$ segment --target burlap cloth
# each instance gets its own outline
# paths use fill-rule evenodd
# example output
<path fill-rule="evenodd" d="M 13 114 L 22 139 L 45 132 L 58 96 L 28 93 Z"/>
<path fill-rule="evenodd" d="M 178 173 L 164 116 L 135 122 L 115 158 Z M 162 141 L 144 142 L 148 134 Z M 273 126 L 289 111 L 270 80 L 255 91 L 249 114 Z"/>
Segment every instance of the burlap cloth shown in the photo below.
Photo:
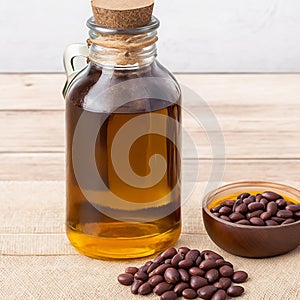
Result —
<path fill-rule="evenodd" d="M 64 182 L 46 182 L 0 182 L 1 193 L 0 212 L 1 216 L 0 231 L 0 299 L 79 299 L 98 299 L 102 300 L 133 299 L 160 299 L 154 295 L 146 297 L 135 296 L 130 293 L 129 288 L 119 285 L 116 280 L 116 276 L 124 270 L 127 265 L 141 265 L 144 259 L 129 261 L 100 261 L 91 259 L 78 254 L 70 245 L 64 233 Z M 233 263 L 236 269 L 243 269 L 249 273 L 250 279 L 243 285 L 247 292 L 238 299 L 258 300 L 262 299 L 275 300 L 295 300 L 300 299 L 300 248 L 280 257 L 265 259 L 247 259 L 234 256 L 217 247 L 208 237 L 202 225 L 200 203 L 203 185 L 199 184 L 193 198 L 183 206 L 183 233 L 177 246 L 185 245 L 195 248 L 216 250 Z"/>

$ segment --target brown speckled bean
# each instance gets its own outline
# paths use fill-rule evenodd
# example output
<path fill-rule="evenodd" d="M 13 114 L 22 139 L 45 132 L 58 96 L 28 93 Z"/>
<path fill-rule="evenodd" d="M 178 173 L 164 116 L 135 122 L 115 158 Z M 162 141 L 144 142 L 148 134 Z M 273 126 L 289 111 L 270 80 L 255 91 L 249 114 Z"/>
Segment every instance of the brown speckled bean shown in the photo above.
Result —
<path fill-rule="evenodd" d="M 177 250 L 173 247 L 169 248 L 162 253 L 161 256 L 164 259 L 172 258 L 173 256 L 177 254 Z"/>
<path fill-rule="evenodd" d="M 163 273 L 164 273 L 167 268 L 172 267 L 172 265 L 170 264 L 162 264 L 160 265 L 152 271 L 149 275 L 149 277 L 151 277 L 155 275 L 159 275 Z"/>
<path fill-rule="evenodd" d="M 258 211 L 255 211 L 251 213 L 247 213 L 247 219 L 250 219 L 254 217 L 260 217 L 260 215 L 265 211 L 261 210 L 256 210 Z"/>
<path fill-rule="evenodd" d="M 212 213 L 218 213 L 220 208 L 222 207 L 220 204 L 219 206 L 213 207 L 211 210 Z"/>
<path fill-rule="evenodd" d="M 185 260 L 181 260 L 178 264 L 179 267 L 185 269 L 192 267 L 194 264 L 195 263 L 191 260 L 183 259 Z"/>
<path fill-rule="evenodd" d="M 267 226 L 278 226 L 279 224 L 273 220 L 266 220 L 265 223 Z"/>
<path fill-rule="evenodd" d="M 233 267 L 232 269 L 231 267 L 224 265 L 226 266 L 223 266 L 219 268 L 219 272 L 222 277 L 231 277 L 234 273 Z"/>
<path fill-rule="evenodd" d="M 248 206 L 249 211 L 252 212 L 259 210 L 263 210 L 264 208 L 264 204 L 263 204 L 259 202 L 252 202 L 254 203 L 250 203 Z"/>
<path fill-rule="evenodd" d="M 140 270 L 136 267 L 128 267 L 125 269 L 125 273 L 128 273 L 133 275 L 139 271 Z"/>
<path fill-rule="evenodd" d="M 183 290 L 184 290 L 190 287 L 190 285 L 186 282 L 181 282 L 177 284 L 174 288 L 174 292 L 176 292 L 179 298 L 182 294 Z"/>
<path fill-rule="evenodd" d="M 178 269 L 178 273 L 179 271 L 181 281 L 186 282 L 188 282 L 190 279 L 190 277 L 188 273 L 185 269 Z"/>
<path fill-rule="evenodd" d="M 212 259 L 214 260 L 223 259 L 223 257 L 215 252 L 210 250 L 205 250 L 201 252 L 201 256 L 205 259 Z"/>
<path fill-rule="evenodd" d="M 117 279 L 118 279 L 118 282 L 123 285 L 127 285 L 127 286 L 132 284 L 134 280 L 134 276 L 131 274 L 126 273 L 124 274 L 120 274 Z"/>
<path fill-rule="evenodd" d="M 300 211 L 300 204 L 294 204 L 286 206 L 286 209 L 292 211 L 292 212 L 296 212 Z"/>
<path fill-rule="evenodd" d="M 227 293 L 223 290 L 222 289 L 217 291 L 213 294 L 213 295 L 211 299 L 212 300 L 225 300 L 227 297 Z"/>
<path fill-rule="evenodd" d="M 201 269 L 198 267 L 191 267 L 189 270 L 189 274 L 193 276 L 203 276 L 205 275 L 205 271 Z"/>
<path fill-rule="evenodd" d="M 195 299 L 197 296 L 197 292 L 196 294 L 195 290 L 189 288 L 184 290 L 183 289 L 182 296 L 186 299 Z"/>
<path fill-rule="evenodd" d="M 134 280 L 133 284 L 131 286 L 131 293 L 134 294 L 138 294 L 138 290 L 139 288 L 144 282 L 140 280 Z"/>
<path fill-rule="evenodd" d="M 155 269 L 159 266 L 159 263 L 153 263 L 148 267 L 147 272 L 149 274 Z"/>
<path fill-rule="evenodd" d="M 232 281 L 236 283 L 242 283 L 246 281 L 248 277 L 248 274 L 246 272 L 242 271 L 236 271 L 232 276 Z"/>
<path fill-rule="evenodd" d="M 221 205 L 221 206 L 225 206 L 224 205 L 229 207 L 233 207 L 236 201 L 234 200 L 226 200 L 222 202 Z"/>
<path fill-rule="evenodd" d="M 160 300 L 173 300 L 177 299 L 177 294 L 173 291 L 168 291 L 164 293 L 161 296 Z"/>
<path fill-rule="evenodd" d="M 232 212 L 232 208 L 231 208 L 227 206 L 224 206 L 219 209 L 219 214 L 222 215 L 229 216 Z"/>
<path fill-rule="evenodd" d="M 295 222 L 295 219 L 291 218 L 287 219 L 280 225 L 290 224 Z"/>
<path fill-rule="evenodd" d="M 239 195 L 238 194 L 237 199 L 242 199 L 243 200 L 251 196 L 250 195 L 249 193 L 243 193 Z"/>
<path fill-rule="evenodd" d="M 171 263 L 174 267 L 177 267 L 179 262 L 182 260 L 183 260 L 183 255 L 180 253 L 177 254 L 172 258 Z"/>
<path fill-rule="evenodd" d="M 194 250 L 190 250 L 185 256 L 185 259 L 188 260 L 192 260 L 194 263 L 196 260 L 200 255 L 200 251 L 195 249 L 192 249 Z"/>
<path fill-rule="evenodd" d="M 205 278 L 209 281 L 207 282 L 212 283 L 216 282 L 219 278 L 219 274 L 218 270 L 214 269 L 211 269 L 207 271 L 205 275 Z"/>
<path fill-rule="evenodd" d="M 272 215 L 270 211 L 265 211 L 267 212 L 263 212 L 260 216 L 261 219 L 265 221 L 266 220 L 270 219 Z"/>
<path fill-rule="evenodd" d="M 276 201 L 276 205 L 277 203 L 278 207 L 282 209 L 286 207 L 287 203 L 284 199 L 279 199 L 277 200 Z"/>
<path fill-rule="evenodd" d="M 278 223 L 279 224 L 280 224 L 286 220 L 283 218 L 276 217 L 272 217 L 271 219 Z"/>
<path fill-rule="evenodd" d="M 202 261 L 199 266 L 200 269 L 207 270 L 215 268 L 218 266 L 218 262 L 217 264 L 216 260 L 212 259 L 207 259 L 203 261 Z"/>
<path fill-rule="evenodd" d="M 274 201 L 275 200 L 282 198 L 280 195 L 274 192 L 270 191 L 266 191 L 262 193 L 262 196 L 268 200 Z"/>
<path fill-rule="evenodd" d="M 220 219 L 230 222 L 231 221 L 229 217 L 224 215 L 222 215 L 221 214 Z"/>
<path fill-rule="evenodd" d="M 190 285 L 193 289 L 197 289 L 204 286 L 208 285 L 208 280 L 202 277 L 198 276 L 192 276 L 190 280 Z"/>
<path fill-rule="evenodd" d="M 163 260 L 164 262 L 164 258 L 161 257 L 161 255 L 158 255 L 158 256 L 154 258 L 153 262 L 156 263 L 160 264 Z"/>
<path fill-rule="evenodd" d="M 148 267 L 149 266 L 144 265 L 140 267 L 138 272 L 147 273 Z"/>
<path fill-rule="evenodd" d="M 172 267 L 173 268 L 170 268 L 166 269 L 165 273 L 164 274 L 164 278 L 167 283 L 169 283 L 174 284 L 178 282 L 180 278 L 180 274 L 179 274 L 178 270 Z"/>
<path fill-rule="evenodd" d="M 277 217 L 286 219 L 294 217 L 293 216 L 293 212 L 289 210 L 279 210 L 276 214 Z"/>
<path fill-rule="evenodd" d="M 222 287 L 222 289 L 226 290 L 231 286 L 232 282 L 230 278 L 226 277 L 221 277 L 218 282 L 219 282 Z"/>
<path fill-rule="evenodd" d="M 251 223 L 247 220 L 243 220 L 245 219 L 241 220 L 240 220 L 236 222 L 236 224 L 245 225 L 251 225 Z"/>
<path fill-rule="evenodd" d="M 197 290 L 197 293 L 200 298 L 206 299 L 210 299 L 217 290 L 218 289 L 214 286 L 212 285 L 208 285 L 203 287 L 202 287 Z"/>
<path fill-rule="evenodd" d="M 178 249 L 178 253 L 179 253 L 184 257 L 186 254 L 187 253 L 190 251 L 190 248 L 186 247 L 181 247 Z"/>
<path fill-rule="evenodd" d="M 260 200 L 260 204 L 261 202 L 264 206 L 264 208 L 266 208 L 269 202 L 267 199 L 263 198 Z"/>
<path fill-rule="evenodd" d="M 236 212 L 232 213 L 230 216 L 229 214 L 229 219 L 234 222 L 244 219 L 245 219 L 245 216 L 243 214 Z"/>
<path fill-rule="evenodd" d="M 142 272 L 139 270 L 136 274 L 135 272 L 134 278 L 137 280 L 141 280 L 145 282 L 148 280 L 148 276 L 147 273 L 143 272 Z"/>
<path fill-rule="evenodd" d="M 165 292 L 170 290 L 173 289 L 174 286 L 173 285 L 166 282 L 162 282 L 160 283 L 154 287 L 153 291 L 156 295 L 160 296 Z"/>
<path fill-rule="evenodd" d="M 243 214 L 247 213 L 248 209 L 247 205 L 244 203 L 242 203 L 242 204 L 236 207 L 235 212 L 237 212 Z"/>
<path fill-rule="evenodd" d="M 237 286 L 234 285 L 230 286 L 227 290 L 227 295 L 231 297 L 237 297 L 241 295 L 244 291 L 244 288 L 240 286 Z"/>
<path fill-rule="evenodd" d="M 260 200 L 264 197 L 260 194 L 257 194 L 255 197 L 255 202 L 260 202 Z"/>
<path fill-rule="evenodd" d="M 255 201 L 255 200 L 251 198 L 247 198 L 243 200 L 243 204 L 244 203 L 247 205 Z"/>
<path fill-rule="evenodd" d="M 269 202 L 266 208 L 268 212 L 270 212 L 272 216 L 275 215 L 278 209 L 278 207 L 276 203 L 274 202 Z"/>
<path fill-rule="evenodd" d="M 152 288 L 149 282 L 146 282 L 144 283 L 140 286 L 138 290 L 138 294 L 143 295 L 147 295 L 151 293 L 152 292 Z"/>
<path fill-rule="evenodd" d="M 262 219 L 257 217 L 254 217 L 249 220 L 252 225 L 259 226 L 264 226 L 265 224 L 265 223 Z"/>
<path fill-rule="evenodd" d="M 160 283 L 164 281 L 164 277 L 160 275 L 155 275 L 153 276 L 149 279 L 150 286 L 151 285 L 153 287 Z"/>
<path fill-rule="evenodd" d="M 242 204 L 243 204 L 243 200 L 242 199 L 238 199 L 237 202 L 236 200 L 232 209 L 233 212 L 235 212 L 237 207 Z"/>

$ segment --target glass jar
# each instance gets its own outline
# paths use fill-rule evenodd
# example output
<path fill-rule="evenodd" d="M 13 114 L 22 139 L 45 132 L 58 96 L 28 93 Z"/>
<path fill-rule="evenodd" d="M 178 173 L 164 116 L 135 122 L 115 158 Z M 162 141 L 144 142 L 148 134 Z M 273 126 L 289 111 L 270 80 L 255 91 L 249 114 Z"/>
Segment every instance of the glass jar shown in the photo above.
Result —
<path fill-rule="evenodd" d="M 181 93 L 180 88 L 174 77 L 156 59 L 156 37 L 159 21 L 154 16 L 149 24 L 144 27 L 122 30 L 111 29 L 98 26 L 91 17 L 87 22 L 90 37 L 88 41 L 89 51 L 85 45 L 72 45 L 67 48 L 64 59 L 68 80 L 64 90 L 66 105 L 66 186 L 67 212 L 66 229 L 69 240 L 78 251 L 88 256 L 96 258 L 128 258 L 148 256 L 169 247 L 178 240 L 181 230 L 180 196 L 181 192 L 181 106 Z M 88 65 L 79 72 L 74 71 L 73 61 L 76 56 L 88 56 Z"/>

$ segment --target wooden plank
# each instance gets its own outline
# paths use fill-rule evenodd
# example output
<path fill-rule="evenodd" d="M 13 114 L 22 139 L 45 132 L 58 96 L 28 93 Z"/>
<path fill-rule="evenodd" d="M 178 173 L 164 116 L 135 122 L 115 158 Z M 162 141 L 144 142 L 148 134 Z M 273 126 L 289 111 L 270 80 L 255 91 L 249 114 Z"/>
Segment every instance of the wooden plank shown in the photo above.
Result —
<path fill-rule="evenodd" d="M 0 113 L 0 128 L 5 128 L 5 130 L 1 130 L 0 135 L 1 144 L 0 149 L 1 152 L 35 152 L 39 151 L 56 152 L 61 152 L 64 148 L 64 111 L 5 111 Z"/>
<path fill-rule="evenodd" d="M 212 150 L 219 151 L 218 157 L 224 158 L 223 157 L 224 152 L 227 159 L 269 159 L 267 158 L 276 159 L 298 159 L 300 156 L 299 148 L 300 136 L 299 132 L 238 132 L 234 131 L 230 132 L 223 132 L 225 143 L 224 145 L 222 141 L 215 138 L 211 144 L 207 138 L 206 134 L 202 132 L 191 133 L 192 138 L 196 141 L 196 147 L 198 154 L 198 158 L 214 158 Z M 191 159 L 196 158 L 192 147 L 183 145 L 183 152 L 184 158 L 189 158 Z M 214 137 L 214 133 L 208 133 L 210 137 Z"/>
<path fill-rule="evenodd" d="M 298 104 L 300 97 L 300 85 L 299 87 L 300 74 L 176 74 L 176 77 L 180 83 L 192 89 L 196 92 L 211 105 L 217 104 L 226 108 L 227 105 L 245 105 L 254 106 L 269 105 L 269 109 L 273 110 L 277 105 L 284 106 L 289 103 Z"/>
<path fill-rule="evenodd" d="M 33 110 L 40 110 L 44 109 L 51 110 L 63 109 L 64 103 L 62 95 L 62 91 L 66 77 L 62 74 L 0 74 L 0 106 L 1 110 L 18 110 L 22 109 Z"/>
<path fill-rule="evenodd" d="M 300 116 L 299 118 L 300 108 L 299 103 L 293 103 L 269 104 L 263 103 L 259 105 L 253 105 L 248 102 L 232 104 L 228 103 L 228 104 L 222 102 L 211 104 L 207 101 L 205 105 L 199 101 L 196 103 L 192 100 L 188 100 L 187 102 L 183 107 L 186 113 L 200 120 L 205 119 L 212 113 L 213 117 L 221 122 L 225 120 L 240 124 L 242 127 L 244 122 L 249 122 L 258 123 L 257 125 L 251 124 L 250 128 L 254 127 L 259 129 L 261 124 L 266 123 L 263 125 L 269 127 L 278 121 L 290 121 L 292 127 L 297 120 L 299 122 Z M 281 130 L 286 128 L 280 128 Z"/>
<path fill-rule="evenodd" d="M 9 181 L 13 180 L 20 181 L 27 181 L 36 180 L 40 181 L 47 180 L 64 180 L 64 153 L 11 153 L 9 154 L 0 154 L 0 180 L 4 180 Z"/>
<path fill-rule="evenodd" d="M 300 97 L 300 74 L 213 74 L 177 74 L 176 76 L 179 82 L 187 86 L 196 92 L 210 105 L 219 107 L 225 109 L 229 106 L 234 106 L 264 107 L 263 112 L 271 111 L 299 103 Z M 0 110 L 29 110 L 44 109 L 48 110 L 53 109 L 57 110 L 63 109 L 64 105 L 61 92 L 65 81 L 65 74 L 0 74 Z"/>
<path fill-rule="evenodd" d="M 55 181 L 60 181 L 65 179 L 64 163 L 65 158 L 63 153 L 10 153 L 6 154 L 0 154 L 0 180 L 5 181 L 42 181 L 46 180 Z M 300 170 L 300 160 L 274 160 L 270 159 L 264 160 L 250 160 L 227 160 L 224 176 L 221 179 L 224 181 L 258 180 L 279 181 L 300 181 L 299 168 Z M 212 164 L 212 160 L 183 160 L 183 169 L 185 181 L 194 181 L 194 175 L 199 165 L 200 178 L 196 179 L 200 182 L 206 182 L 209 177 Z M 222 161 L 215 160 L 215 165 L 220 172 L 222 171 Z"/>
<path fill-rule="evenodd" d="M 276 117 L 271 121 L 266 119 L 262 120 L 251 120 L 250 118 L 240 121 L 236 119 L 231 119 L 227 117 L 219 117 L 219 123 L 225 140 L 226 152 L 228 158 L 286 158 L 300 158 L 299 145 L 300 147 L 300 119 L 296 120 L 281 119 Z M 0 111 L 0 128 L 6 128 L 0 132 L 0 152 L 63 152 L 65 147 L 64 126 L 64 111 Z M 183 158 L 212 158 L 211 139 L 214 147 L 223 147 L 221 140 L 215 140 L 215 131 L 207 131 L 189 115 L 185 114 L 184 123 L 185 128 L 190 134 L 193 139 L 198 151 L 198 157 L 192 149 L 190 144 L 183 142 Z M 213 125 L 213 129 L 218 128 Z"/>

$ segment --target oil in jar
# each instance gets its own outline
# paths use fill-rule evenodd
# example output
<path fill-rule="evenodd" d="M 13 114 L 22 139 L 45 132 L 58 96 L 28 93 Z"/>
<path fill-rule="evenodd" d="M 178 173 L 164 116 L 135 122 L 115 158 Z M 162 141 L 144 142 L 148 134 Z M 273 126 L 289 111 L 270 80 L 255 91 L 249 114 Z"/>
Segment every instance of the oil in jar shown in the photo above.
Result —
<path fill-rule="evenodd" d="M 155 99 L 145 99 L 132 104 L 136 111 L 132 112 L 127 108 L 121 108 L 111 114 L 87 111 L 67 100 L 66 106 L 67 140 L 67 234 L 71 242 L 79 252 L 91 257 L 100 258 L 122 258 L 141 257 L 153 254 L 168 247 L 177 241 L 181 231 L 180 202 L 180 146 L 180 129 L 178 125 L 180 121 L 180 108 L 179 104 Z M 87 139 L 98 125 L 102 124 L 95 138 L 93 158 L 86 152 Z M 135 139 L 125 152 L 123 145 L 130 137 L 133 127 L 144 133 Z M 135 185 L 121 177 L 119 173 L 131 171 L 140 180 Z M 160 162 L 159 158 L 164 160 L 164 174 L 157 179 L 157 174 L 152 175 Z M 94 163 L 98 173 L 98 179 L 91 178 L 90 171 Z M 154 130 L 157 126 L 157 118 L 161 118 L 160 125 L 161 135 Z M 119 158 L 119 170 L 117 170 L 112 152 Z M 87 122 L 78 130 L 83 114 Z M 79 143 L 84 150 L 80 153 L 74 153 Z M 114 144 L 120 137 L 124 139 L 118 144 Z M 76 138 L 77 146 L 74 146 L 74 135 Z M 78 164 L 82 176 L 78 175 Z M 130 129 L 125 130 L 129 123 Z"/>

